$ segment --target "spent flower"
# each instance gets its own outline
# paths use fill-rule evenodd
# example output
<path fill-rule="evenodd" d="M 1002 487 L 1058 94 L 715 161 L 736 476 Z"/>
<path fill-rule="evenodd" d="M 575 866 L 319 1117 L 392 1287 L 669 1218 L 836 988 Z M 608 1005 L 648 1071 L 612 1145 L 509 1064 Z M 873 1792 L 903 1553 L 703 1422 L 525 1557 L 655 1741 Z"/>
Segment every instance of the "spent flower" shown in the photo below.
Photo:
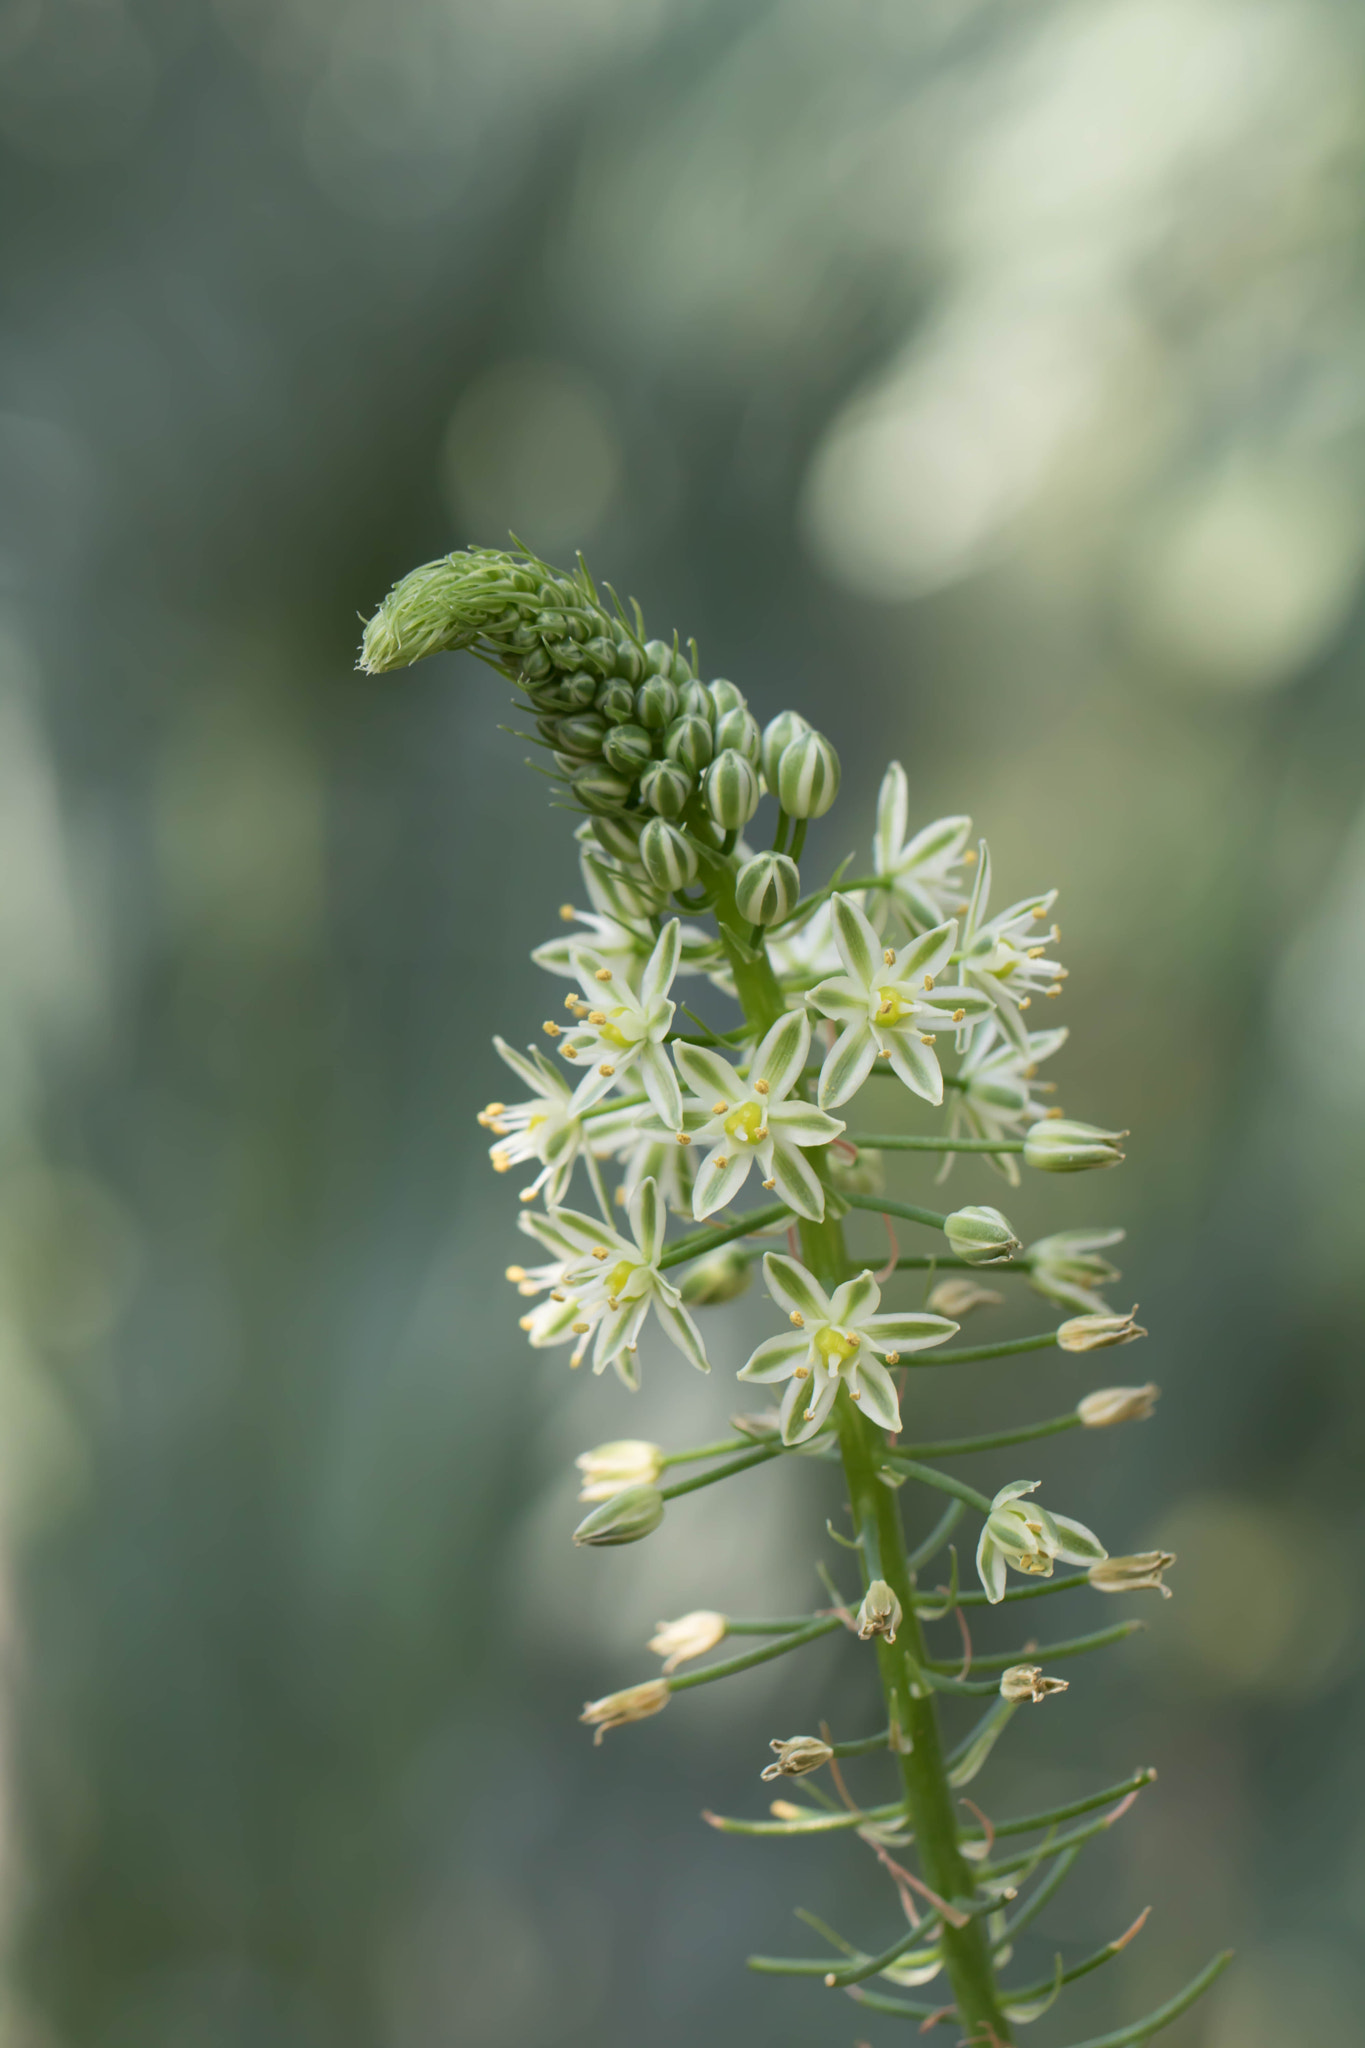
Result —
<path fill-rule="evenodd" d="M 697 1610 L 672 1621 L 659 1621 L 647 1648 L 665 1660 L 661 1668 L 665 1676 L 670 1675 L 681 1664 L 704 1654 L 718 1645 L 727 1634 L 727 1616 L 716 1611 Z"/>
<path fill-rule="evenodd" d="M 605 1733 L 614 1728 L 653 1716 L 667 1706 L 670 1696 L 670 1688 L 664 1679 L 655 1679 L 608 1695 L 598 1700 L 586 1703 L 579 1718 L 581 1722 L 595 1729 L 594 1746 L 600 1745 Z"/>
<path fill-rule="evenodd" d="M 1027 1701 L 1040 1704 L 1048 1695 L 1068 1689 L 1068 1682 L 1045 1675 L 1039 1666 L 1020 1664 L 1006 1669 L 1001 1678 L 1000 1691 L 1002 1698 L 1015 1704 Z"/>
<path fill-rule="evenodd" d="M 1083 1426 L 1090 1428 L 1107 1427 L 1130 1421 L 1151 1419 L 1161 1390 L 1152 1382 L 1140 1387 L 1113 1387 L 1094 1391 L 1081 1399 L 1076 1411 Z"/>
<path fill-rule="evenodd" d="M 1163 1583 L 1162 1573 L 1177 1562 L 1176 1554 L 1155 1550 L 1144 1553 L 1108 1558 L 1090 1566 L 1088 1576 L 1091 1587 L 1105 1593 L 1116 1593 L 1141 1590 L 1156 1590 L 1165 1598 L 1170 1598 L 1172 1590 Z"/>
<path fill-rule="evenodd" d="M 1062 1349 L 1073 1352 L 1082 1352 L 1126 1344 L 1146 1336 L 1148 1331 L 1135 1323 L 1136 1305 L 1127 1315 L 1107 1314 L 1082 1315 L 1064 1322 L 1057 1330 L 1057 1342 Z"/>
<path fill-rule="evenodd" d="M 801 1776 L 821 1767 L 831 1760 L 835 1753 L 831 1745 L 815 1737 L 799 1736 L 786 1739 L 773 1739 L 769 1745 L 776 1755 L 776 1761 L 766 1766 L 760 1774 L 762 1779 L 770 1782 L 782 1776 Z"/>
<path fill-rule="evenodd" d="M 607 1500 L 628 1488 L 655 1485 L 664 1467 L 664 1454 L 661 1446 L 647 1441 L 627 1439 L 605 1443 L 579 1455 L 574 1462 L 583 1478 L 578 1497 L 583 1503 Z"/>

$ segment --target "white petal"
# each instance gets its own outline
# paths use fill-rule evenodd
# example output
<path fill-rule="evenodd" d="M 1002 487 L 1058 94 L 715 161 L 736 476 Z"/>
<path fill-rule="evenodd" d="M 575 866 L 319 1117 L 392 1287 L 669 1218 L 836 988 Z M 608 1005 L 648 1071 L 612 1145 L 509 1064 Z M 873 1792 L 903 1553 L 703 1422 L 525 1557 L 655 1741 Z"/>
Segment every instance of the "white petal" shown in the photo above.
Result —
<path fill-rule="evenodd" d="M 884 1046 L 889 1049 L 891 1066 L 901 1080 L 915 1093 L 936 1106 L 944 1097 L 942 1075 L 934 1049 L 922 1044 L 918 1034 L 912 1031 L 887 1031 L 880 1034 Z"/>
<path fill-rule="evenodd" d="M 699 1330 L 687 1310 L 679 1305 L 671 1304 L 656 1296 L 654 1304 L 656 1316 L 665 1333 L 680 1352 L 700 1371 L 709 1372 L 710 1366 Z"/>
<path fill-rule="evenodd" d="M 616 1231 L 590 1215 L 568 1209 L 554 1209 L 549 1220 L 565 1242 L 577 1252 L 590 1253 L 599 1246 L 620 1254 L 629 1254 L 633 1249 Z"/>
<path fill-rule="evenodd" d="M 991 881 L 990 857 L 987 842 L 983 838 L 979 843 L 977 868 L 971 897 L 964 927 L 964 939 L 978 931 L 985 917 L 988 905 Z"/>
<path fill-rule="evenodd" d="M 956 920 L 949 920 L 915 939 L 898 954 L 893 971 L 896 981 L 921 981 L 925 974 L 936 977 L 947 964 L 955 947 L 958 927 Z"/>
<path fill-rule="evenodd" d="M 824 1145 L 841 1135 L 847 1127 L 842 1120 L 832 1117 L 798 1099 L 773 1104 L 767 1113 L 767 1122 L 774 1136 L 781 1144 L 804 1147 Z"/>
<path fill-rule="evenodd" d="M 639 1071 L 646 1093 L 662 1119 L 671 1129 L 678 1130 L 682 1121 L 682 1097 L 677 1078 L 663 1048 L 654 1044 L 645 1044 L 639 1052 Z"/>
<path fill-rule="evenodd" d="M 561 1077 L 535 1050 L 531 1050 L 529 1056 L 522 1054 L 495 1035 L 493 1043 L 503 1061 L 529 1088 L 535 1097 L 552 1093 L 557 1097 L 566 1097 L 568 1092 Z"/>
<path fill-rule="evenodd" d="M 742 1381 L 768 1384 L 791 1378 L 794 1366 L 800 1362 L 810 1349 L 808 1337 L 799 1331 L 771 1337 L 758 1346 L 736 1376 Z"/>
<path fill-rule="evenodd" d="M 824 979 L 808 992 L 806 1000 L 824 1015 L 843 1023 L 855 1022 L 866 1018 L 868 1005 L 867 990 L 845 973 Z"/>
<path fill-rule="evenodd" d="M 753 1149 L 730 1142 L 728 1152 L 719 1146 L 709 1154 L 699 1170 L 694 1190 L 693 1213 L 699 1221 L 726 1205 L 745 1183 L 754 1158 Z"/>
<path fill-rule="evenodd" d="M 656 1265 L 663 1247 L 667 1220 L 666 1207 L 659 1197 L 654 1178 L 646 1178 L 640 1184 L 630 1204 L 631 1222 L 636 1241 L 648 1265 Z"/>
<path fill-rule="evenodd" d="M 918 1350 L 942 1343 L 958 1332 L 959 1324 L 946 1318 L 926 1313 L 888 1313 L 867 1318 L 861 1325 L 864 1335 L 880 1350 Z"/>
<path fill-rule="evenodd" d="M 721 1098 L 732 1106 L 747 1096 L 748 1092 L 744 1082 L 731 1064 L 711 1049 L 680 1043 L 673 1048 L 677 1066 L 689 1088 L 700 1097 L 708 1099 Z"/>
<path fill-rule="evenodd" d="M 991 1537 L 987 1527 L 983 1526 L 977 1549 L 976 1561 L 978 1574 L 990 1604 L 999 1604 L 1006 1590 L 1007 1567 L 1005 1558 Z"/>
<path fill-rule="evenodd" d="M 643 1008 L 658 998 L 666 996 L 677 971 L 681 942 L 681 929 L 679 921 L 674 917 L 665 926 L 644 969 L 640 986 L 640 1001 Z"/>
<path fill-rule="evenodd" d="M 789 1435 L 784 1432 L 784 1441 L 794 1444 L 801 1442 L 818 1433 L 837 1399 L 840 1382 L 836 1376 L 829 1376 L 813 1397 L 808 1394 L 804 1409 L 799 1406 Z M 809 1389 L 812 1382 L 792 1382 L 793 1386 Z M 783 1408 L 785 1412 L 787 1402 L 784 1397 Z M 812 1410 L 808 1416 L 805 1409 Z"/>
<path fill-rule="evenodd" d="M 888 765 L 879 791 L 874 838 L 874 855 L 876 870 L 879 874 L 888 873 L 897 861 L 903 847 L 908 823 L 908 783 L 900 762 L 894 761 Z"/>
<path fill-rule="evenodd" d="M 876 933 L 863 911 L 850 897 L 836 893 L 831 902 L 833 927 L 837 946 L 849 974 L 866 989 L 872 985 L 882 964 L 882 949 Z"/>
<path fill-rule="evenodd" d="M 788 1094 L 804 1070 L 810 1042 L 810 1022 L 804 1011 L 789 1012 L 772 1027 L 756 1049 L 749 1077 L 751 1088 L 758 1079 L 767 1081 L 770 1101 L 779 1101 Z"/>
<path fill-rule="evenodd" d="M 798 1151 L 774 1143 L 770 1149 L 770 1178 L 775 1179 L 777 1192 L 796 1213 L 812 1221 L 821 1221 L 824 1215 L 825 1201 L 824 1189 L 817 1176 Z"/>
<path fill-rule="evenodd" d="M 869 1270 L 865 1270 L 838 1287 L 830 1299 L 830 1322 L 842 1326 L 859 1326 L 865 1318 L 875 1314 L 880 1302 L 880 1287 Z"/>
<path fill-rule="evenodd" d="M 614 1357 L 634 1342 L 649 1307 L 649 1297 L 645 1295 L 638 1299 L 621 1302 L 615 1311 L 609 1308 L 599 1321 L 593 1354 L 593 1372 L 598 1375 Z"/>
<path fill-rule="evenodd" d="M 783 1254 L 771 1253 L 764 1256 L 764 1273 L 769 1292 L 787 1314 L 798 1313 L 809 1326 L 828 1321 L 830 1305 L 827 1297 L 817 1281 L 801 1263 Z"/>
<path fill-rule="evenodd" d="M 1059 1540 L 1056 1555 L 1066 1561 L 1088 1564 L 1101 1561 L 1109 1555 L 1099 1540 L 1088 1528 L 1071 1518 L 1053 1513 L 1051 1520 Z"/>
<path fill-rule="evenodd" d="M 881 1361 L 870 1355 L 861 1357 L 857 1372 L 858 1387 L 861 1393 L 860 1408 L 876 1425 L 890 1432 L 900 1431 L 901 1420 L 896 1389 L 888 1371 Z"/>
<path fill-rule="evenodd" d="M 839 1106 L 857 1092 L 875 1065 L 878 1053 L 877 1043 L 867 1022 L 847 1026 L 837 1039 L 826 1058 L 821 1071 L 818 1090 L 819 1105 L 823 1109 Z"/>

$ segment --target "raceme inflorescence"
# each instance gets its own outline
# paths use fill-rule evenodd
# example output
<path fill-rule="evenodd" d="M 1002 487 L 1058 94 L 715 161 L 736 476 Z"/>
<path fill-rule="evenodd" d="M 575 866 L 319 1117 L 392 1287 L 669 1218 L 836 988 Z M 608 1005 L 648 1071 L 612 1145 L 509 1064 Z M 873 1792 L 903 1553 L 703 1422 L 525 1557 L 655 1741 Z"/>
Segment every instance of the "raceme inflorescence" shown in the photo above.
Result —
<path fill-rule="evenodd" d="M 574 815 L 586 909 L 564 906 L 564 930 L 532 953 L 559 991 L 536 1047 L 493 1041 L 520 1097 L 483 1110 L 495 1170 L 525 1173 L 518 1226 L 535 1251 L 508 1268 L 528 1340 L 637 1386 L 639 1343 L 651 1323 L 692 1368 L 710 1371 L 707 1313 L 762 1278 L 773 1326 L 737 1373 L 775 1405 L 734 1417 L 729 1438 L 674 1452 L 642 1440 L 608 1442 L 582 1455 L 582 1546 L 634 1543 L 661 1529 L 674 1498 L 795 1455 L 843 1466 L 856 1592 L 823 1576 L 829 1603 L 806 1614 L 754 1619 L 703 1609 L 658 1625 L 660 1675 L 588 1704 L 581 1719 L 601 1735 L 662 1711 L 674 1697 L 838 1633 L 875 1668 L 885 1709 L 879 1733 L 847 1741 L 803 1732 L 775 1737 L 762 1779 L 811 1781 L 761 1819 L 706 1817 L 726 1834 L 796 1836 L 853 1830 L 883 1867 L 900 1926 L 881 1948 L 819 1926 L 831 1954 L 750 1958 L 753 1969 L 815 1978 L 873 2011 L 999 2048 L 1074 1981 L 1117 1956 L 1141 1924 L 1036 1982 L 1012 1982 L 1013 1949 L 1089 1842 L 1108 1830 L 1155 1774 L 1149 1770 L 1050 1810 L 991 1820 L 963 1797 L 1019 1708 L 1067 1691 L 1052 1666 L 1129 1636 L 1137 1621 L 973 1657 L 970 1610 L 1057 1594 L 1167 1593 L 1163 1551 L 1119 1557 L 1023 1476 L 987 1497 L 942 1461 L 1151 1416 L 1155 1385 L 1099 1387 L 1056 1418 L 943 1443 L 901 1443 L 908 1373 L 1042 1351 L 1105 1352 L 1146 1334 L 1107 1299 L 1117 1229 L 1066 1230 L 1026 1246 L 994 1203 L 940 1211 L 881 1191 L 892 1154 L 928 1154 L 941 1181 L 961 1153 L 978 1153 L 1010 1189 L 1025 1170 L 1068 1173 L 1117 1165 L 1124 1134 L 1064 1118 L 1039 1075 L 1067 1038 L 1049 1014 L 1065 983 L 1051 889 L 995 908 L 990 855 L 963 815 L 911 826 L 907 775 L 892 762 L 881 785 L 870 864 L 807 888 L 799 870 L 808 824 L 835 803 L 841 774 L 834 746 L 793 709 L 759 724 L 733 682 L 702 679 L 696 645 L 646 639 L 639 610 L 527 553 L 472 548 L 419 568 L 397 585 L 365 630 L 362 666 L 383 673 L 440 650 L 467 650 L 516 684 L 558 804 Z M 1022 1282 L 1063 1318 L 1032 1336 L 957 1345 L 960 1325 Z M 1143 2042 L 1192 2004 L 1229 1960 L 1221 1955 L 1164 2007 L 1084 2048 Z M 890 1797 L 861 1806 L 847 1793 L 841 1758 L 882 1756 Z M 908 1550 L 900 1505 L 905 1487 L 947 1497 L 926 1539 Z M 938 1131 L 878 1130 L 905 1098 L 944 1111 Z M 953 1529 L 974 1516 L 977 1587 L 961 1587 Z M 683 998 L 688 985 L 728 1000 L 735 1021 L 713 1029 Z M 880 1217 L 892 1249 L 870 1261 L 849 1245 Z M 973 1697 L 986 1703 L 953 1742 L 940 1723 Z M 905 1273 L 929 1288 L 921 1307 L 901 1305 Z M 760 1644 L 688 1671 L 731 1638 Z M 921 1231 L 921 1250 L 900 1255 L 899 1223 Z M 769 845 L 755 843 L 765 798 L 773 821 Z M 947 1583 L 921 1583 L 946 1552 Z"/>

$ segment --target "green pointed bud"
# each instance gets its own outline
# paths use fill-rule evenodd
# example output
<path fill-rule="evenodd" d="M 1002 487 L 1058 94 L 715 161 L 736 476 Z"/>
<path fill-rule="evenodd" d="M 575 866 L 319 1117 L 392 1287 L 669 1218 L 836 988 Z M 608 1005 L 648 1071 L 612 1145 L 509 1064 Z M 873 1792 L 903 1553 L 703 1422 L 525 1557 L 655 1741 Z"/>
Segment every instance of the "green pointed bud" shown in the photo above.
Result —
<path fill-rule="evenodd" d="M 600 755 L 607 728 L 601 718 L 590 712 L 561 718 L 557 723 L 556 734 L 558 746 L 565 752 L 582 758 L 595 759 Z"/>
<path fill-rule="evenodd" d="M 582 1546 L 611 1546 L 635 1542 L 651 1534 L 663 1521 L 665 1504 L 659 1491 L 654 1486 L 635 1486 L 615 1495 L 590 1512 L 573 1532 L 573 1543 Z"/>
<path fill-rule="evenodd" d="M 697 852 L 681 831 L 661 817 L 655 816 L 646 824 L 640 838 L 640 859 L 650 880 L 662 891 L 669 893 L 686 888 L 695 880 L 699 866 Z"/>
<path fill-rule="evenodd" d="M 671 645 L 660 640 L 650 640 L 644 647 L 643 669 L 646 676 L 659 676 L 681 682 L 690 677 L 690 669 L 686 661 Z"/>
<path fill-rule="evenodd" d="M 736 904 L 741 916 L 752 924 L 767 926 L 785 919 L 795 907 L 800 895 L 800 877 L 796 865 L 788 856 L 766 852 L 755 856 L 740 868 L 735 883 Z"/>
<path fill-rule="evenodd" d="M 776 794 L 780 759 L 787 746 L 797 737 L 811 730 L 807 721 L 795 711 L 785 710 L 774 717 L 763 730 L 761 741 L 761 762 L 764 778 L 770 792 Z"/>
<path fill-rule="evenodd" d="M 669 761 L 657 761 L 645 770 L 640 780 L 640 793 L 642 801 L 652 810 L 665 817 L 672 818 L 680 814 L 687 802 L 693 787 L 693 778 L 679 764 Z"/>
<path fill-rule="evenodd" d="M 840 780 L 840 761 L 831 743 L 818 732 L 808 730 L 794 738 L 784 750 L 779 761 L 776 793 L 782 809 L 791 817 L 799 819 L 818 818 L 827 812 L 837 796 Z"/>
<path fill-rule="evenodd" d="M 733 1247 L 723 1247 L 693 1264 L 681 1282 L 680 1289 L 684 1303 L 691 1307 L 721 1304 L 737 1298 L 750 1288 L 754 1265 Z"/>
<path fill-rule="evenodd" d="M 602 754 L 608 765 L 619 773 L 633 779 L 646 767 L 654 755 L 650 734 L 638 725 L 621 724 L 608 731 L 602 745 Z"/>
<path fill-rule="evenodd" d="M 710 724 L 713 712 L 713 705 L 705 685 L 695 678 L 689 678 L 678 685 L 679 713 L 703 717 Z"/>
<path fill-rule="evenodd" d="M 748 708 L 743 694 L 731 681 L 724 679 L 714 679 L 706 688 L 713 723 L 730 712 Z"/>
<path fill-rule="evenodd" d="M 644 659 L 638 647 L 628 635 L 622 633 L 617 635 L 615 642 L 616 653 L 615 673 L 632 685 L 639 684 L 647 673 Z"/>
<path fill-rule="evenodd" d="M 715 748 L 711 726 L 707 719 L 694 713 L 684 713 L 668 726 L 664 740 L 664 751 L 667 756 L 695 775 L 712 761 Z"/>
<path fill-rule="evenodd" d="M 544 682 L 555 675 L 556 671 L 549 655 L 538 643 L 523 655 L 520 662 L 520 676 L 534 683 Z"/>
<path fill-rule="evenodd" d="M 707 772 L 705 784 L 706 800 L 714 821 L 725 831 L 737 831 L 747 824 L 757 808 L 760 796 L 758 780 L 754 769 L 741 753 L 731 749 L 719 754 Z"/>
<path fill-rule="evenodd" d="M 599 844 L 608 855 L 630 864 L 638 864 L 641 823 L 637 817 L 598 815 L 592 821 L 592 831 Z"/>
<path fill-rule="evenodd" d="M 599 686 L 596 678 L 585 671 L 580 671 L 531 688 L 530 695 L 539 710 L 565 713 L 592 710 Z"/>
<path fill-rule="evenodd" d="M 579 650 L 579 660 L 584 669 L 595 671 L 602 678 L 610 678 L 618 672 L 618 650 L 616 641 L 600 634 L 588 640 Z"/>
<path fill-rule="evenodd" d="M 998 1263 L 1012 1258 L 1022 1247 L 1009 1222 L 998 1209 L 988 1206 L 969 1206 L 951 1214 L 945 1219 L 944 1230 L 954 1254 L 974 1266 Z"/>
<path fill-rule="evenodd" d="M 1078 1121 L 1045 1118 L 1033 1124 L 1025 1134 L 1023 1158 L 1026 1164 L 1042 1170 L 1068 1172 L 1113 1166 L 1122 1162 L 1125 1156 L 1118 1148 L 1119 1142 L 1129 1134 L 1125 1131 L 1106 1131 Z"/>
<path fill-rule="evenodd" d="M 572 789 L 579 801 L 591 812 L 611 811 L 620 809 L 631 795 L 632 781 L 615 773 L 604 766 L 593 765 L 583 769 L 573 777 Z"/>
<path fill-rule="evenodd" d="M 638 722 L 650 732 L 662 731 L 676 715 L 678 702 L 677 690 L 672 682 L 664 676 L 657 676 L 642 684 L 636 693 L 635 712 Z"/>
<path fill-rule="evenodd" d="M 760 756 L 760 737 L 758 725 L 747 709 L 735 709 L 727 712 L 715 722 L 715 745 L 717 752 L 732 747 L 757 767 Z"/>
<path fill-rule="evenodd" d="M 615 678 L 595 686 L 595 706 L 600 715 L 611 724 L 617 726 L 635 722 L 635 693 L 631 685 L 620 678 Z"/>

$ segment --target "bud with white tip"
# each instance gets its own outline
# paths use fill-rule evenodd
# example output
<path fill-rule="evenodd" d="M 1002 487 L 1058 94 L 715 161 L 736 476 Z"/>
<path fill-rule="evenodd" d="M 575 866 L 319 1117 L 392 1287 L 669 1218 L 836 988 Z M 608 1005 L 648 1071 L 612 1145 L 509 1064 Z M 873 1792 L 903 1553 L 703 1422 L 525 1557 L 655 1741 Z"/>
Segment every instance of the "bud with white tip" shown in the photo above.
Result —
<path fill-rule="evenodd" d="M 573 1532 L 573 1543 L 582 1546 L 611 1546 L 631 1543 L 642 1539 L 658 1528 L 664 1517 L 664 1504 L 661 1494 L 653 1486 L 637 1486 L 625 1490 L 606 1500 L 586 1517 Z"/>
<path fill-rule="evenodd" d="M 583 1480 L 579 1501 L 610 1500 L 628 1488 L 654 1486 L 663 1470 L 664 1454 L 660 1445 L 642 1440 L 616 1440 L 598 1446 L 578 1456 L 575 1462 Z"/>
<path fill-rule="evenodd" d="M 747 709 L 735 708 L 717 719 L 714 730 L 716 752 L 733 749 L 741 753 L 752 765 L 757 766 L 760 756 L 760 737 L 758 725 Z"/>
<path fill-rule="evenodd" d="M 660 889 L 670 893 L 687 887 L 696 879 L 699 863 L 696 851 L 685 835 L 663 817 L 655 816 L 645 826 L 640 839 L 640 859 L 650 880 Z"/>
<path fill-rule="evenodd" d="M 944 1230 L 954 1254 L 972 1265 L 990 1265 L 1010 1259 L 1023 1246 L 1001 1211 L 990 1206 L 969 1206 L 951 1214 L 945 1219 Z"/>
<path fill-rule="evenodd" d="M 715 750 L 712 730 L 709 720 L 695 713 L 684 713 L 670 725 L 664 737 L 664 752 L 669 759 L 677 763 L 691 775 L 696 775 L 711 762 Z"/>
<path fill-rule="evenodd" d="M 667 1681 L 656 1679 L 606 1696 L 596 1701 L 586 1703 L 579 1718 L 582 1723 L 595 1728 L 594 1746 L 599 1745 L 608 1730 L 658 1714 L 667 1705 L 671 1695 Z"/>
<path fill-rule="evenodd" d="M 780 760 L 785 749 L 795 738 L 811 729 L 807 721 L 798 712 L 786 710 L 777 714 L 763 730 L 761 742 L 761 762 L 764 778 L 770 792 L 776 793 Z"/>
<path fill-rule="evenodd" d="M 1161 1390 L 1153 1382 L 1138 1388 L 1118 1387 L 1097 1390 L 1087 1395 L 1078 1403 L 1076 1412 L 1082 1424 L 1088 1428 L 1103 1428 L 1130 1421 L 1150 1419 Z"/>
<path fill-rule="evenodd" d="M 1057 1343 L 1062 1349 L 1073 1352 L 1082 1352 L 1126 1344 L 1146 1336 L 1148 1331 L 1135 1323 L 1136 1306 L 1126 1315 L 1090 1315 L 1073 1318 L 1060 1325 L 1057 1332 Z"/>
<path fill-rule="evenodd" d="M 778 764 L 776 792 L 781 808 L 788 816 L 799 819 L 819 818 L 827 812 L 837 797 L 840 781 L 840 766 L 838 756 L 831 743 L 820 733 L 809 729 L 792 739 L 783 751 Z"/>
<path fill-rule="evenodd" d="M 1091 1587 L 1105 1593 L 1117 1593 L 1141 1590 L 1156 1590 L 1165 1598 L 1170 1598 L 1172 1589 L 1164 1584 L 1161 1573 L 1177 1562 L 1175 1554 L 1157 1551 L 1111 1558 L 1088 1567 L 1088 1576 Z"/>
<path fill-rule="evenodd" d="M 1023 1156 L 1025 1164 L 1036 1169 L 1059 1172 L 1069 1172 L 1114 1166 L 1125 1158 L 1118 1145 L 1129 1133 L 1108 1131 L 1074 1120 L 1042 1118 L 1031 1125 L 1025 1135 Z"/>
<path fill-rule="evenodd" d="M 681 813 L 692 791 L 693 779 L 689 772 L 674 760 L 654 761 L 640 778 L 639 789 L 642 802 L 650 809 L 666 818 L 675 817 Z"/>
<path fill-rule="evenodd" d="M 673 1621 L 660 1621 L 647 1646 L 650 1651 L 664 1658 L 663 1673 L 668 1676 L 681 1664 L 704 1654 L 718 1645 L 727 1634 L 727 1617 L 720 1612 L 699 1609 Z"/>
<path fill-rule="evenodd" d="M 765 852 L 753 857 L 740 868 L 735 885 L 736 904 L 741 916 L 752 924 L 767 926 L 787 918 L 795 907 L 800 895 L 800 877 L 796 864 L 787 855 Z"/>
<path fill-rule="evenodd" d="M 820 1768 L 833 1758 L 834 1751 L 830 1744 L 807 1735 L 786 1739 L 772 1739 L 770 1746 L 776 1754 L 776 1761 L 766 1766 L 760 1775 L 764 1781 L 771 1781 L 783 1776 L 799 1776 Z"/>
<path fill-rule="evenodd" d="M 856 1625 L 859 1639 L 866 1642 L 879 1635 L 885 1636 L 888 1643 L 894 1643 L 902 1617 L 902 1606 L 894 1591 L 886 1581 L 876 1578 L 869 1586 L 857 1614 Z"/>
<path fill-rule="evenodd" d="M 747 824 L 757 808 L 760 795 L 758 779 L 753 767 L 743 754 L 734 749 L 726 749 L 718 754 L 706 774 L 705 793 L 709 810 L 717 825 L 726 831 L 737 831 Z"/>
<path fill-rule="evenodd" d="M 1068 1689 L 1068 1682 L 1046 1676 L 1038 1666 L 1023 1664 L 1007 1668 L 1001 1676 L 1000 1693 L 1003 1699 L 1016 1704 L 1026 1701 L 1041 1703 L 1048 1695 Z"/>

